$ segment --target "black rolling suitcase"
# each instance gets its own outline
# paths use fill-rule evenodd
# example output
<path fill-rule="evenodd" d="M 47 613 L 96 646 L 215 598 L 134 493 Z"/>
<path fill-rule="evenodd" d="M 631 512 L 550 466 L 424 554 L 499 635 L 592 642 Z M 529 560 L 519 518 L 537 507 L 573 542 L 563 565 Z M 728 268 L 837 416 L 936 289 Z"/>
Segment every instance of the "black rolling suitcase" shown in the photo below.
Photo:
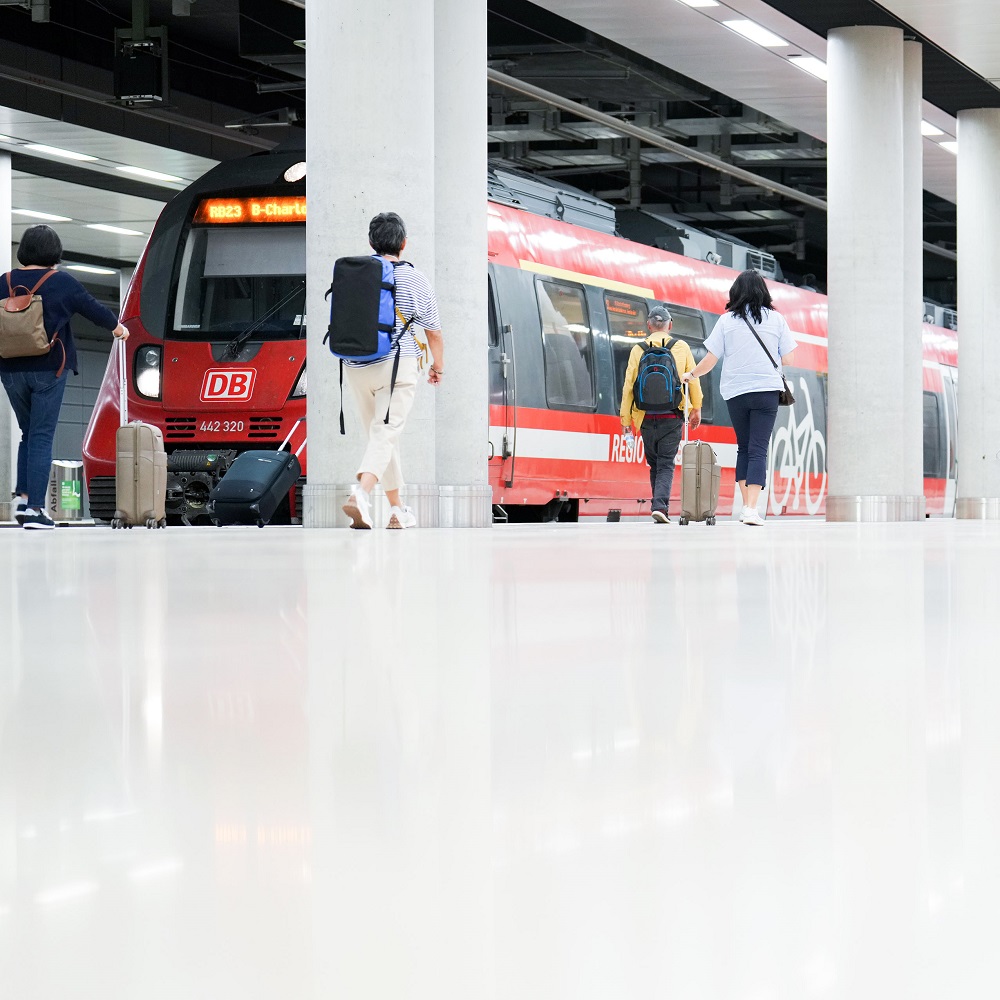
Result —
<path fill-rule="evenodd" d="M 209 514 L 216 525 L 255 524 L 262 527 L 269 522 L 282 500 L 286 497 L 301 475 L 301 468 L 298 457 L 306 445 L 305 439 L 295 453 L 284 450 L 302 419 L 295 424 L 278 451 L 257 450 L 244 452 L 236 458 L 224 476 L 210 494 Z"/>

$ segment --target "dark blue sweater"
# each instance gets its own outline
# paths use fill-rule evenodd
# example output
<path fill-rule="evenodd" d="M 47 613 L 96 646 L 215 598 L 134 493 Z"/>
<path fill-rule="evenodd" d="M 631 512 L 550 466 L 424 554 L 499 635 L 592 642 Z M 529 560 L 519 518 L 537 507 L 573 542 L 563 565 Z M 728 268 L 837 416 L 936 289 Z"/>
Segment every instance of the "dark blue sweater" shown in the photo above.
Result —
<path fill-rule="evenodd" d="M 65 369 L 78 373 L 76 347 L 69 320 L 75 313 L 79 313 L 99 326 L 112 331 L 118 326 L 118 320 L 114 313 L 95 299 L 72 275 L 58 270 L 39 289 L 42 300 L 45 329 L 51 339 L 57 331 L 60 341 L 65 348 Z M 56 345 L 45 355 L 35 357 L 0 359 L 0 371 L 57 371 L 63 364 L 63 351 Z M 32 288 L 46 272 L 41 269 L 16 268 L 11 271 L 11 285 Z M 7 297 L 6 277 L 0 274 L 0 297 Z"/>

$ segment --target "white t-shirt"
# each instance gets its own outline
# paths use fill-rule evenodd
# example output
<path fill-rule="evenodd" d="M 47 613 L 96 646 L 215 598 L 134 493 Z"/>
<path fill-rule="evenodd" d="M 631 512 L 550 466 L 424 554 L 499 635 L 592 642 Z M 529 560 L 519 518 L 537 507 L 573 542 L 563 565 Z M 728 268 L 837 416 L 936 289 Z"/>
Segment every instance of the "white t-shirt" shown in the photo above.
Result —
<path fill-rule="evenodd" d="M 776 370 L 742 317 L 727 312 L 721 316 L 704 344 L 705 349 L 720 359 L 722 363 L 720 390 L 722 397 L 727 400 L 739 395 L 761 391 L 780 390 L 784 387 L 780 374 L 781 358 L 795 349 L 797 345 L 783 316 L 774 310 L 763 309 L 760 324 L 747 316 L 778 366 Z"/>

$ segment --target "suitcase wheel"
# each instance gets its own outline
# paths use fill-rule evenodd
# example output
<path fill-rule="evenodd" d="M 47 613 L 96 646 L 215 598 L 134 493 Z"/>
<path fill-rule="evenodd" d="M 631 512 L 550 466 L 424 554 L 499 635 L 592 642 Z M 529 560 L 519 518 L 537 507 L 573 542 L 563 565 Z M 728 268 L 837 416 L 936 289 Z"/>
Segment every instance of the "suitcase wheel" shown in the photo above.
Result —
<path fill-rule="evenodd" d="M 689 520 L 685 517 L 681 517 L 679 520 L 679 524 L 683 526 L 684 526 L 689 524 Z"/>
<path fill-rule="evenodd" d="M 259 529 L 265 527 L 265 523 L 262 519 L 258 519 L 256 523 Z"/>
<path fill-rule="evenodd" d="M 159 522 L 158 527 L 162 529 L 167 527 L 167 520 L 164 516 Z"/>
<path fill-rule="evenodd" d="M 716 518 L 713 516 L 706 519 L 706 524 L 714 526 L 716 523 Z"/>
<path fill-rule="evenodd" d="M 124 527 L 122 519 L 116 517 L 111 520 L 110 524 L 112 529 L 120 529 Z"/>

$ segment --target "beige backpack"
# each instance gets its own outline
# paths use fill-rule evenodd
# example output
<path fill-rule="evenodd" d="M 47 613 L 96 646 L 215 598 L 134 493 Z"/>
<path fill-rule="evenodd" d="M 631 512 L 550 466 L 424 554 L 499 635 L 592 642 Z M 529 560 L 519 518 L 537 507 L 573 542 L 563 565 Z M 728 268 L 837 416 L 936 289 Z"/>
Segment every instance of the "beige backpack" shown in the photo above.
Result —
<path fill-rule="evenodd" d="M 50 268 L 30 290 L 24 285 L 12 286 L 9 271 L 5 276 L 9 295 L 0 301 L 0 357 L 5 359 L 42 356 L 49 353 L 52 346 L 58 339 L 58 334 L 50 340 L 44 326 L 42 297 L 37 293 L 42 284 L 56 272 Z"/>

